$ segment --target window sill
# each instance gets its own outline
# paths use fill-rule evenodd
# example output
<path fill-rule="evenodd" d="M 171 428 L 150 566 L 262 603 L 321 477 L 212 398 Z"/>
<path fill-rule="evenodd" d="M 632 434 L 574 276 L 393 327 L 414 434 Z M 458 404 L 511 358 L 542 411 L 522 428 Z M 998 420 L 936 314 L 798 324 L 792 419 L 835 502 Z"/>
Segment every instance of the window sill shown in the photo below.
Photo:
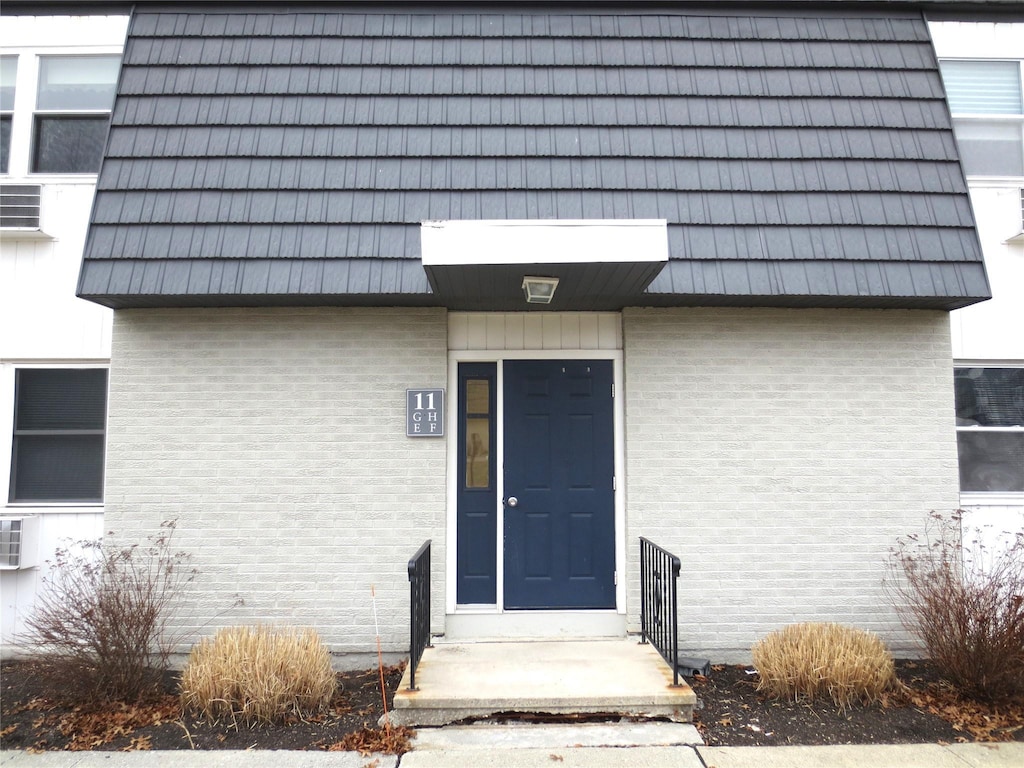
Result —
<path fill-rule="evenodd" d="M 975 185 L 980 185 L 996 187 L 1008 187 L 1006 188 L 1020 187 L 1024 176 L 1014 175 L 1008 175 L 1000 176 L 980 174 L 965 174 L 968 186 Z"/>
<path fill-rule="evenodd" d="M 81 509 L 89 512 L 102 511 L 104 507 L 104 502 L 9 502 L 5 505 L 4 510 L 33 510 L 42 513 L 51 512 L 59 512 L 71 509 Z"/>
<path fill-rule="evenodd" d="M 1016 492 L 962 492 L 960 495 L 960 503 L 962 507 L 983 506 L 1020 506 L 1024 507 L 1024 493 Z"/>
<path fill-rule="evenodd" d="M 31 173 L 7 174 L 0 177 L 5 185 L 10 184 L 83 184 L 96 185 L 98 178 L 98 172 L 80 173 Z"/>
<path fill-rule="evenodd" d="M 42 231 L 41 229 L 33 228 L 5 227 L 0 227 L 0 233 L 4 240 L 54 240 L 55 237 Z"/>

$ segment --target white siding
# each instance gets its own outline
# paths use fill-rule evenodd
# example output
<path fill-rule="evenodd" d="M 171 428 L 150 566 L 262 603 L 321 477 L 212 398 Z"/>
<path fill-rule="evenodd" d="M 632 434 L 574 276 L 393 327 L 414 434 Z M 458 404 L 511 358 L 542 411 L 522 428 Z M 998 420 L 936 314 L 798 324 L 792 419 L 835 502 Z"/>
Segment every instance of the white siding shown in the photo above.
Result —
<path fill-rule="evenodd" d="M 17 645 L 20 637 L 26 631 L 25 620 L 30 615 L 37 591 L 42 587 L 40 581 L 46 571 L 45 566 L 18 570 L 5 570 L 0 575 L 0 624 L 5 652 L 13 651 L 12 644 Z M 103 518 L 102 513 L 57 509 L 41 512 L 37 509 L 25 509 L 23 513 L 40 515 L 39 546 L 43 559 L 52 559 L 57 548 L 81 551 L 74 546 L 77 542 L 98 540 L 103 534 Z M 18 510 L 5 510 L 9 514 Z"/>
<path fill-rule="evenodd" d="M 125 310 L 116 314 L 108 440 L 107 529 L 128 541 L 140 541 L 164 520 L 178 519 L 177 547 L 192 553 L 200 572 L 196 584 L 195 617 L 182 628 L 201 635 L 225 624 L 273 622 L 314 626 L 337 653 L 372 653 L 375 649 L 373 586 L 385 651 L 408 649 L 408 560 L 425 539 L 433 538 L 435 629 L 443 623 L 446 440 L 405 437 L 405 389 L 446 385 L 446 313 L 439 309 Z M 235 594 L 245 600 L 244 606 L 231 609 Z"/>
<path fill-rule="evenodd" d="M 970 192 L 993 295 L 992 299 L 951 313 L 951 322 L 954 358 L 959 361 L 995 361 L 1024 363 L 1024 242 L 1006 242 L 1010 238 L 1022 232 L 1021 189 L 1024 183 L 1022 178 L 1017 185 L 1002 185 L 980 181 L 971 181 Z M 1024 24 L 1021 33 L 1024 37 Z"/>
<path fill-rule="evenodd" d="M 983 569 L 990 565 L 1015 543 L 1018 536 L 1024 535 L 1024 527 L 1021 522 L 1022 507 L 1019 500 L 1011 496 L 992 494 L 988 495 L 976 494 L 965 494 L 961 500 L 963 513 L 962 523 L 964 548 L 978 558 Z"/>
<path fill-rule="evenodd" d="M 584 350 L 616 350 L 622 348 L 620 315 L 616 313 L 591 313 L 523 312 L 519 313 L 450 313 L 449 318 L 449 348 L 454 351 Z"/>
<path fill-rule="evenodd" d="M 1020 189 L 1024 186 L 1024 178 L 990 178 L 968 177 L 969 190 L 993 295 L 992 299 L 951 313 L 952 354 L 956 363 L 981 366 L 1024 365 L 1024 244 Z M 1024 59 L 1024 23 L 931 22 L 930 27 L 938 57 L 977 59 Z M 991 534 L 994 529 L 1024 533 L 1024 494 L 999 494 L 987 499 L 978 494 L 964 494 L 960 502 L 965 511 L 965 542 L 971 538 L 971 525 L 991 526 L 983 536 L 987 546 L 995 547 L 1007 539 Z"/>
<path fill-rule="evenodd" d="M 4 232 L 0 246 L 0 340 L 0 358 L 5 362 L 24 361 L 109 360 L 110 348 L 111 310 L 75 297 L 75 292 L 95 184 L 95 178 L 86 183 L 52 183 L 43 185 L 41 205 L 42 229 L 51 237 L 46 239 L 21 239 Z"/>
<path fill-rule="evenodd" d="M 3 490 L 3 515 L 40 515 L 41 564 L 38 568 L 0 572 L 0 641 L 4 655 L 12 652 L 37 590 L 57 547 L 74 541 L 99 538 L 103 529 L 103 509 L 99 506 L 7 504 L 10 477 L 15 368 L 23 366 L 68 366 L 106 364 L 110 355 L 112 311 L 74 297 L 96 180 L 95 175 L 28 174 L 38 55 L 113 53 L 122 49 L 128 17 L 46 16 L 5 16 L 0 27 L 0 48 L 19 57 L 9 172 L 1 178 L 5 184 L 32 184 L 41 186 L 41 230 L 46 236 L 27 237 L 7 230 L 0 233 L 0 436 L 0 486 Z"/>
<path fill-rule="evenodd" d="M 717 660 L 743 656 L 755 640 L 779 626 L 802 620 L 837 620 L 879 632 L 897 647 L 905 641 L 881 590 L 886 554 L 898 536 L 920 531 L 930 510 L 953 510 L 957 505 L 957 472 L 948 317 L 942 312 L 754 309 L 625 310 L 624 315 L 628 537 L 630 620 L 637 621 L 637 536 L 645 535 L 681 557 L 683 565 L 679 594 L 681 646 Z"/>

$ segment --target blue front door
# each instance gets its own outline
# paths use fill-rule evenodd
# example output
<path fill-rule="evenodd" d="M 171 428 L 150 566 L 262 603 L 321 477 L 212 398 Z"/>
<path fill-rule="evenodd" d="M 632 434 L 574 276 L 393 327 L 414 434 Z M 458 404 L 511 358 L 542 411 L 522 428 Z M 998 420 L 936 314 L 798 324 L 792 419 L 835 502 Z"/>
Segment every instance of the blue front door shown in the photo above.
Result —
<path fill-rule="evenodd" d="M 505 361 L 504 366 L 504 605 L 506 609 L 606 609 L 615 607 L 614 442 L 613 401 L 613 365 L 611 361 Z"/>

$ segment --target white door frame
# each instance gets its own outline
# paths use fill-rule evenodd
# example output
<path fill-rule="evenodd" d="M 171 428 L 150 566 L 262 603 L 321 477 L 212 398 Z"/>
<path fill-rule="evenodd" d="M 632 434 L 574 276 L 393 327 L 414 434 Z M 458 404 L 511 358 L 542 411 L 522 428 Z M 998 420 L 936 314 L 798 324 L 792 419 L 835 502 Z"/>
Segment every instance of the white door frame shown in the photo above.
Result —
<path fill-rule="evenodd" d="M 561 615 L 574 614 L 612 613 L 624 616 L 626 612 L 626 578 L 625 503 L 626 493 L 623 378 L 623 353 L 621 349 L 560 349 L 556 350 L 453 350 L 449 352 L 448 391 L 458 393 L 458 364 L 464 362 L 495 363 L 497 371 L 496 382 L 496 440 L 497 454 L 495 466 L 497 516 L 496 533 L 497 578 L 496 583 L 496 605 L 458 606 L 456 600 L 457 542 L 458 451 L 450 448 L 447 452 L 446 576 L 445 613 L 452 615 L 478 614 L 493 615 L 506 615 L 503 608 L 503 584 L 504 556 L 503 549 L 504 443 L 503 362 L 507 360 L 543 360 L 576 359 L 611 360 L 613 364 L 613 379 L 615 390 L 613 409 L 614 430 L 616 607 L 613 611 L 589 611 L 553 612 Z M 447 424 L 449 440 L 458 440 L 460 404 L 457 395 L 450 400 Z M 543 611 L 514 611 L 515 615 L 547 613 Z"/>

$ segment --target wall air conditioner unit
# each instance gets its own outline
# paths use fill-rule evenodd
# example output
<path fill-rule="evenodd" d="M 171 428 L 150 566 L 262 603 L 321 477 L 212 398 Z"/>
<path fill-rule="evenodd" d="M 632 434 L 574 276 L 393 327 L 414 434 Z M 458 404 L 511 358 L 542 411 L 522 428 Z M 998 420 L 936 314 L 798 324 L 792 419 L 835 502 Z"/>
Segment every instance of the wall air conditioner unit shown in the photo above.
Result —
<path fill-rule="evenodd" d="M 11 570 L 31 568 L 38 565 L 39 549 L 39 516 L 17 517 L 5 517 L 0 517 L 0 570 Z"/>
<path fill-rule="evenodd" d="M 41 208 L 41 189 L 40 185 L 2 184 L 0 188 L 0 227 L 6 237 L 45 237 L 41 230 L 40 218 Z"/>

